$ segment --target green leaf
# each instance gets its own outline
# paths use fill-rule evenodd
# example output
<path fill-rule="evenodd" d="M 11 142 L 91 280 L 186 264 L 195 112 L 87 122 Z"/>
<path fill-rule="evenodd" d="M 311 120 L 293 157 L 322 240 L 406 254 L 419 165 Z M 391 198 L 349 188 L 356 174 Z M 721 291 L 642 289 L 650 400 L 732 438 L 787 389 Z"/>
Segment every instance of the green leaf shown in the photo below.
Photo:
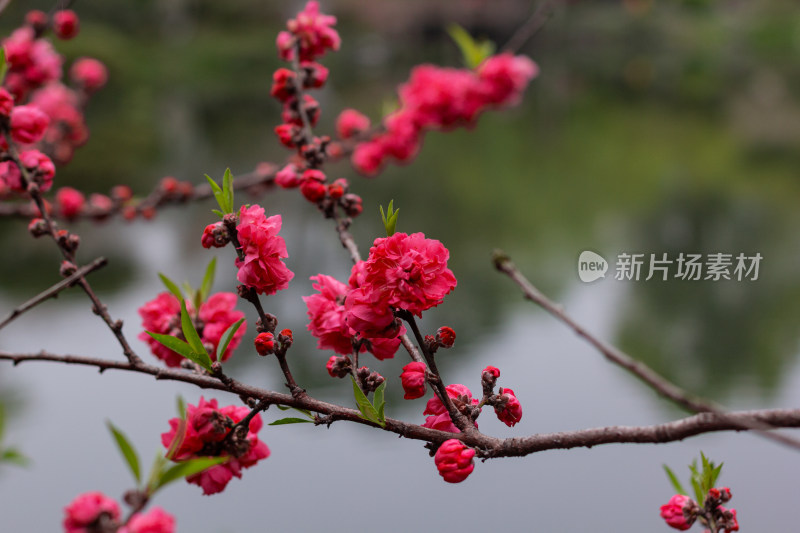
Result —
<path fill-rule="evenodd" d="M 6 462 L 18 465 L 24 467 L 30 465 L 30 459 L 24 455 L 19 451 L 15 448 L 5 448 L 0 455 L 0 462 Z"/>
<path fill-rule="evenodd" d="M 225 196 L 226 203 L 226 207 L 222 209 L 228 213 L 232 213 L 234 204 L 233 197 L 234 192 L 233 185 L 233 177 L 229 167 L 227 168 L 224 174 L 223 179 L 223 192 Z"/>
<path fill-rule="evenodd" d="M 384 393 L 386 385 L 385 381 L 374 391 L 373 403 L 377 412 L 378 420 L 385 423 L 385 417 L 384 412 L 385 404 Z"/>
<path fill-rule="evenodd" d="M 230 326 L 222 336 L 223 341 L 218 346 L 216 356 L 217 361 L 222 362 L 222 356 L 225 352 L 229 344 L 234 336 L 236 332 L 245 320 L 246 319 L 242 318 Z"/>
<path fill-rule="evenodd" d="M 383 223 L 388 237 L 390 237 L 395 233 L 396 229 L 398 215 L 399 213 L 399 209 L 395 210 L 393 208 L 393 200 L 391 200 L 387 208 L 387 210 L 385 213 L 382 206 L 379 206 Z"/>
<path fill-rule="evenodd" d="M 688 493 L 682 485 L 672 470 L 665 464 L 662 464 L 663 467 L 671 482 L 677 493 L 689 496 Z"/>
<path fill-rule="evenodd" d="M 169 335 L 145 331 L 150 336 L 163 345 L 210 371 L 211 369 L 209 356 L 205 351 L 201 353 L 196 353 L 185 341 Z"/>
<path fill-rule="evenodd" d="M 712 470 L 711 483 L 712 487 L 716 485 L 717 478 L 718 478 L 721 472 L 722 467 L 724 463 L 720 463 L 717 467 Z"/>
<path fill-rule="evenodd" d="M 159 272 L 159 276 L 162 282 L 169 291 L 171 293 L 175 296 L 180 300 L 183 300 L 184 297 L 179 287 L 173 281 L 163 274 Z"/>
<path fill-rule="evenodd" d="M 205 302 L 209 297 L 214 280 L 216 268 L 216 257 L 209 262 L 201 286 L 199 290 L 200 298 L 201 302 Z"/>
<path fill-rule="evenodd" d="M 217 209 L 213 209 L 212 212 L 217 215 L 218 215 L 220 219 L 223 219 L 224 217 L 224 213 L 221 211 Z"/>
<path fill-rule="evenodd" d="M 703 490 L 699 481 L 696 477 L 692 477 L 691 480 L 692 485 L 695 492 L 695 502 L 704 502 L 705 496 L 705 492 Z"/>
<path fill-rule="evenodd" d="M 0 49 L 0 84 L 3 80 L 7 71 L 8 66 L 7 63 L 4 49 Z"/>
<path fill-rule="evenodd" d="M 193 323 L 188 313 L 185 301 L 181 301 L 181 319 L 182 331 L 185 338 L 189 345 L 195 353 L 196 359 L 191 359 L 210 372 L 212 362 Z"/>
<path fill-rule="evenodd" d="M 119 449 L 127 463 L 138 485 L 141 481 L 141 476 L 138 456 L 133 446 L 127 438 L 119 429 L 115 427 L 111 421 L 107 421 L 107 426 L 111 432 Z"/>
<path fill-rule="evenodd" d="M 291 407 L 285 406 L 278 404 L 276 406 L 279 410 L 286 411 L 290 409 L 291 409 Z"/>
<path fill-rule="evenodd" d="M 177 410 L 180 419 L 185 420 L 187 415 L 186 403 L 184 399 L 181 395 L 178 395 L 176 399 Z"/>
<path fill-rule="evenodd" d="M 147 494 L 152 495 L 159 478 L 164 469 L 169 462 L 168 459 L 163 456 L 159 453 L 157 453 L 150 470 L 146 487 Z M 185 421 L 182 420 L 179 426 L 179 432 L 182 425 L 185 430 Z M 172 452 L 172 447 L 168 453 Z M 176 442 L 174 439 L 173 444 Z"/>
<path fill-rule="evenodd" d="M 476 41 L 462 26 L 455 24 L 450 24 L 447 29 L 450 36 L 461 51 L 464 63 L 468 68 L 473 69 L 480 65 L 483 61 L 494 53 L 496 46 L 494 43 L 488 40 Z"/>
<path fill-rule="evenodd" d="M 291 424 L 302 423 L 313 423 L 313 421 L 308 419 L 293 417 L 289 417 L 285 418 L 279 419 L 269 424 L 270 426 Z"/>
<path fill-rule="evenodd" d="M 174 481 L 188 477 L 199 473 L 209 468 L 228 461 L 231 457 L 203 457 L 193 459 L 176 464 L 165 471 L 161 472 L 150 492 L 151 496 L 159 489 Z"/>
<path fill-rule="evenodd" d="M 211 187 L 213 192 L 221 211 L 213 211 L 219 215 L 221 219 L 224 215 L 226 211 L 227 212 L 225 207 L 226 203 L 225 195 L 222 189 L 211 177 L 206 174 L 205 176 Z"/>
<path fill-rule="evenodd" d="M 380 419 L 376 410 L 373 405 L 372 405 L 358 385 L 355 379 L 351 375 L 351 379 L 353 383 L 354 394 L 359 410 L 361 413 L 363 418 L 377 424 L 382 427 L 385 427 L 385 422 Z"/>

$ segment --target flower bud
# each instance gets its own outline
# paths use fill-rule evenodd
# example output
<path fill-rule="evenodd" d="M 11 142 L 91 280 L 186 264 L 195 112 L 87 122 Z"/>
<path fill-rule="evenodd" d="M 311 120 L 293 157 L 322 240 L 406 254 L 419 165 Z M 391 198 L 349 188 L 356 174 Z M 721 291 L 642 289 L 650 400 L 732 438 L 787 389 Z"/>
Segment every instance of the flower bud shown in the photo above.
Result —
<path fill-rule="evenodd" d="M 426 365 L 422 362 L 413 362 L 404 366 L 402 374 L 400 375 L 402 386 L 405 392 L 404 399 L 416 399 L 424 396 L 426 392 L 426 377 L 425 379 Z"/>
<path fill-rule="evenodd" d="M 455 341 L 456 335 L 453 329 L 447 326 L 443 326 L 438 329 L 436 335 L 436 340 L 441 347 L 447 349 L 453 346 Z"/>
<path fill-rule="evenodd" d="M 8 117 L 14 107 L 14 100 L 12 95 L 4 88 L 0 87 L 0 116 Z"/>
<path fill-rule="evenodd" d="M 259 355 L 265 356 L 274 353 L 275 344 L 273 334 L 269 332 L 263 332 L 258 334 L 254 342 L 256 350 Z"/>
<path fill-rule="evenodd" d="M 374 392 L 385 380 L 385 378 L 375 371 L 370 371 L 367 367 L 361 366 L 356 372 L 357 379 L 362 383 L 365 393 L 370 392 Z"/>
<path fill-rule="evenodd" d="M 329 73 L 329 69 L 316 62 L 310 61 L 304 61 L 299 64 L 303 72 L 303 87 L 308 89 L 313 88 L 319 88 L 323 87 L 327 80 Z"/>
<path fill-rule="evenodd" d="M 331 377 L 342 378 L 348 375 L 352 367 L 352 363 L 349 357 L 345 355 L 346 356 L 331 356 L 326 365 L 328 373 Z"/>
<path fill-rule="evenodd" d="M 50 122 L 50 117 L 37 107 L 30 105 L 15 106 L 11 111 L 10 116 L 11 136 L 14 141 L 21 144 L 32 144 L 41 140 Z"/>
<path fill-rule="evenodd" d="M 512 427 L 520 421 L 522 416 L 522 409 L 520 403 L 512 389 L 506 388 L 501 388 L 499 398 L 497 402 L 494 406 L 496 414 L 500 420 L 510 427 Z"/>
<path fill-rule="evenodd" d="M 369 129 L 370 125 L 370 120 L 366 116 L 354 109 L 344 109 L 339 115 L 336 121 L 336 131 L 338 136 L 342 139 L 349 139 Z"/>
<path fill-rule="evenodd" d="M 30 10 L 25 16 L 25 22 L 34 29 L 35 32 L 39 34 L 44 31 L 47 26 L 48 22 L 48 17 L 46 13 L 40 10 Z"/>
<path fill-rule="evenodd" d="M 440 474 L 447 483 L 458 483 L 464 480 L 471 474 L 474 469 L 474 460 L 475 450 L 464 445 L 460 440 L 454 439 L 449 439 L 440 446 L 435 455 L 435 463 Z"/>
<path fill-rule="evenodd" d="M 270 95 L 282 102 L 285 102 L 294 96 L 295 90 L 294 81 L 297 75 L 292 70 L 285 68 L 278 68 L 273 74 L 273 83 L 271 88 Z"/>
<path fill-rule="evenodd" d="M 72 219 L 79 215 L 85 204 L 85 196 L 79 191 L 70 187 L 62 187 L 57 191 L 55 198 L 56 206 L 61 216 L 67 219 Z"/>
<path fill-rule="evenodd" d="M 76 272 L 77 268 L 75 264 L 69 261 L 64 260 L 61 264 L 59 272 L 62 277 L 68 277 Z"/>
<path fill-rule="evenodd" d="M 59 10 L 53 16 L 53 31 L 57 37 L 64 40 L 68 40 L 76 36 L 79 32 L 79 20 L 77 14 L 71 10 Z"/>
<path fill-rule="evenodd" d="M 47 234 L 48 234 L 47 226 L 45 221 L 41 218 L 35 218 L 31 220 L 28 226 L 28 230 L 34 238 L 38 238 Z"/>
<path fill-rule="evenodd" d="M 342 204 L 347 215 L 351 217 L 355 217 L 359 215 L 363 212 L 363 208 L 362 201 L 361 197 L 353 193 L 349 193 L 344 195 L 342 199 Z"/>
<path fill-rule="evenodd" d="M 210 247 L 221 248 L 227 245 L 230 241 L 228 232 L 221 221 L 208 225 L 204 230 L 201 240 L 202 247 L 209 249 Z"/>
<path fill-rule="evenodd" d="M 70 76 L 74 82 L 83 88 L 88 93 L 94 92 L 102 87 L 106 84 L 108 77 L 107 70 L 104 64 L 96 59 L 84 57 L 79 59 L 74 62 L 70 70 Z"/>
<path fill-rule="evenodd" d="M 660 515 L 670 527 L 680 530 L 688 530 L 692 525 L 696 519 L 696 512 L 697 504 L 687 496 L 679 494 L 675 494 L 666 505 L 660 507 Z"/>

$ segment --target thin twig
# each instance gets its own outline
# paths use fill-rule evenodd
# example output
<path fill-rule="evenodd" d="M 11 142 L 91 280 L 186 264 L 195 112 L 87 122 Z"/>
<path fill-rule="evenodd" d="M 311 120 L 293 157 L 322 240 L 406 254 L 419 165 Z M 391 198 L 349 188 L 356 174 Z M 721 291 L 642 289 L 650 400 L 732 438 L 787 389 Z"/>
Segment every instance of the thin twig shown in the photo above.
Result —
<path fill-rule="evenodd" d="M 617 348 L 599 339 L 589 332 L 565 312 L 562 306 L 556 304 L 539 291 L 517 268 L 507 255 L 499 250 L 494 250 L 493 259 L 496 269 L 509 276 L 522 290 L 526 298 L 534 302 L 569 327 L 578 335 L 594 347 L 610 361 L 628 371 L 663 397 L 690 411 L 698 413 L 708 412 L 722 418 L 727 416 L 724 408 L 709 401 L 687 392 L 657 373 L 645 364 L 634 359 Z M 796 449 L 800 449 L 800 441 L 780 434 L 767 432 L 772 428 L 768 425 L 758 423 L 741 428 L 755 431 L 765 437 Z"/>
<path fill-rule="evenodd" d="M 544 0 L 525 23 L 518 28 L 503 48 L 504 51 L 514 53 L 518 52 L 524 44 L 536 34 L 545 24 L 550 18 L 559 0 Z"/>
<path fill-rule="evenodd" d="M 74 273 L 63 280 L 57 283 L 15 308 L 4 320 L 0 321 L 0 329 L 1 329 L 18 317 L 39 304 L 51 298 L 55 298 L 64 290 L 73 286 L 78 280 L 86 275 L 107 265 L 107 261 L 105 257 L 101 257 L 96 259 L 87 265 L 81 267 Z"/>

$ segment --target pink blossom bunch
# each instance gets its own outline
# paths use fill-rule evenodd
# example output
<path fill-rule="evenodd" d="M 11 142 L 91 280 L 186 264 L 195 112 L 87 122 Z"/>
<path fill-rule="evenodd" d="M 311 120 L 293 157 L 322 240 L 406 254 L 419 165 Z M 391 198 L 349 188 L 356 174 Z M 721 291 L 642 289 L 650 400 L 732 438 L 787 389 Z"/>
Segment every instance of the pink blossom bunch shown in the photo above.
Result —
<path fill-rule="evenodd" d="M 244 406 L 235 406 L 219 407 L 216 398 L 207 402 L 202 396 L 197 406 L 187 405 L 185 424 L 180 418 L 174 418 L 169 421 L 171 431 L 161 434 L 162 443 L 167 449 L 171 448 L 182 424 L 184 423 L 183 440 L 178 444 L 172 459 L 176 461 L 184 461 L 195 457 L 208 456 L 231 457 L 227 462 L 212 467 L 200 473 L 187 478 L 187 482 L 195 484 L 202 488 L 205 495 L 221 492 L 233 477 L 241 478 L 241 470 L 252 466 L 271 455 L 269 449 L 257 436 L 263 425 L 260 415 L 255 415 L 250 422 L 246 438 L 233 449 L 222 444 L 232 427 L 248 415 L 249 409 Z"/>
<path fill-rule="evenodd" d="M 244 317 L 244 313 L 235 309 L 237 294 L 227 292 L 221 292 L 210 296 L 200 307 L 197 317 L 197 329 L 204 344 L 213 348 L 210 354 L 212 360 L 216 360 L 216 351 L 223 335 L 230 326 Z M 157 297 L 143 305 L 138 311 L 142 319 L 142 327 L 148 331 L 182 337 L 180 314 L 181 310 L 180 302 L 172 293 L 162 292 Z M 146 342 L 155 356 L 164 361 L 167 366 L 174 367 L 180 366 L 184 357 L 161 344 L 143 331 L 138 338 Z M 222 357 L 223 362 L 229 359 L 240 342 L 246 328 L 246 323 L 243 323 L 234 336 Z M 195 312 L 187 301 L 187 309 L 193 317 Z"/>
<path fill-rule="evenodd" d="M 267 218 L 264 209 L 260 206 L 255 204 L 249 207 L 242 206 L 239 216 L 239 223 L 236 228 L 241 249 L 244 259 L 236 258 L 236 265 L 238 269 L 237 279 L 246 286 L 253 288 L 260 294 L 270 295 L 288 287 L 289 281 L 294 277 L 294 273 L 288 269 L 282 260 L 289 257 L 284 239 L 278 235 L 282 224 L 282 219 L 280 215 L 274 215 Z"/>
<path fill-rule="evenodd" d="M 425 415 L 429 415 L 422 426 L 427 428 L 459 433 L 460 431 L 453 423 L 446 408 L 438 396 L 434 395 L 434 397 L 429 400 L 423 413 Z M 453 384 L 446 387 L 447 394 L 452 400 L 456 407 L 466 407 L 479 404 L 478 400 L 473 398 L 470 390 L 465 386 L 461 384 Z"/>
<path fill-rule="evenodd" d="M 312 61 L 324 55 L 328 49 L 335 51 L 339 49 L 341 42 L 339 35 L 333 27 L 337 21 L 336 17 L 319 13 L 319 2 L 312 0 L 307 3 L 303 11 L 299 12 L 295 19 L 289 19 L 287 23 L 287 31 L 282 31 L 278 34 L 276 42 L 281 58 L 288 61 L 294 58 L 296 45 L 299 49 L 299 60 L 304 61 Z"/>
<path fill-rule="evenodd" d="M 352 163 L 357 170 L 367 176 L 375 176 L 390 157 L 401 163 L 410 162 L 416 155 L 421 145 L 425 132 L 431 130 L 448 130 L 456 127 L 473 125 L 481 112 L 492 107 L 503 107 L 516 104 L 530 81 L 538 75 L 538 66 L 527 57 L 503 53 L 486 59 L 476 70 L 445 68 L 432 65 L 421 65 L 414 68 L 408 82 L 399 87 L 400 109 L 385 118 L 384 123 L 385 131 L 358 145 L 352 154 Z"/>
<path fill-rule="evenodd" d="M 2 45 L 5 51 L 8 68 L 4 81 L 4 85 L 14 96 L 17 102 L 22 102 L 31 91 L 48 83 L 59 79 L 62 74 L 62 58 L 53 48 L 50 42 L 38 37 L 34 29 L 28 25 L 16 30 L 7 38 L 2 41 Z"/>
<path fill-rule="evenodd" d="M 137 513 L 132 516 L 125 525 L 120 525 L 121 512 L 119 506 L 115 500 L 106 496 L 100 492 L 95 491 L 82 494 L 77 497 L 64 509 L 65 517 L 62 524 L 65 533 L 92 533 L 96 531 L 116 531 L 120 533 L 175 533 L 175 521 L 174 517 L 159 507 L 155 507 L 146 513 Z"/>
<path fill-rule="evenodd" d="M 329 349 L 339 354 L 345 355 L 353 353 L 353 341 L 357 339 L 357 333 L 346 323 L 346 313 L 344 302 L 349 292 L 357 288 L 353 283 L 357 280 L 351 276 L 351 285 L 346 285 L 330 276 L 320 274 L 309 278 L 315 283 L 311 286 L 320 293 L 302 297 L 307 306 L 310 321 L 307 328 L 318 341 L 317 348 L 322 349 Z M 404 333 L 404 327 L 394 338 L 378 338 L 364 339 L 360 347 L 361 352 L 368 351 L 380 360 L 392 358 L 395 354 L 400 344 L 400 339 L 396 336 Z"/>
<path fill-rule="evenodd" d="M 347 296 L 345 302 L 347 325 L 367 338 L 397 336 L 393 309 L 402 309 L 420 316 L 423 311 L 438 305 L 443 301 L 444 296 L 455 288 L 457 281 L 447 264 L 449 252 L 440 241 L 426 238 L 422 233 L 410 234 L 396 233 L 390 237 L 376 239 L 370 251 L 368 259 L 359 266 L 359 272 L 353 274 L 359 279 L 358 288 L 351 291 Z"/>
<path fill-rule="evenodd" d="M 45 131 L 43 141 L 46 151 L 51 154 L 58 164 L 64 164 L 70 161 L 76 148 L 85 144 L 89 137 L 89 131 L 79 104 L 79 97 L 76 92 L 60 83 L 51 83 L 33 93 L 31 97 L 31 105 L 37 107 L 49 117 L 49 126 Z"/>
<path fill-rule="evenodd" d="M 435 463 L 440 474 L 447 483 L 458 483 L 465 480 L 474 470 L 474 462 L 475 450 L 466 446 L 460 441 L 456 439 L 450 439 L 441 444 L 435 455 Z"/>

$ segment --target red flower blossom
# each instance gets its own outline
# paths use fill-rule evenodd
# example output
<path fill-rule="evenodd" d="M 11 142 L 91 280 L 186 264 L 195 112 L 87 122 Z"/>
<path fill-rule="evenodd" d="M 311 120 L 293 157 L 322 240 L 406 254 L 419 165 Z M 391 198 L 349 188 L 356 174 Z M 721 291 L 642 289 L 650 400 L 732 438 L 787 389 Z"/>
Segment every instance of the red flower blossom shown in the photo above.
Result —
<path fill-rule="evenodd" d="M 508 426 L 512 427 L 521 420 L 522 414 L 522 410 L 521 405 L 513 390 L 509 388 L 501 388 L 500 391 L 501 399 L 499 404 L 495 406 L 495 412 L 499 420 L 500 420 Z"/>
<path fill-rule="evenodd" d="M 423 414 L 428 415 L 432 415 L 427 417 L 423 427 L 456 433 L 461 432 L 453 423 L 444 405 L 438 397 L 439 396 L 435 396 L 428 401 Z M 472 397 L 472 393 L 466 386 L 459 384 L 453 384 L 446 387 L 447 394 L 451 398 L 467 405 L 476 405 L 480 402 Z"/>
<path fill-rule="evenodd" d="M 435 463 L 440 474 L 447 483 L 458 483 L 465 480 L 474 470 L 474 462 L 475 450 L 466 446 L 460 441 L 456 439 L 449 439 L 440 446 L 435 455 Z"/>
<path fill-rule="evenodd" d="M 419 362 L 413 362 L 404 366 L 401 376 L 400 374 L 402 386 L 405 392 L 404 399 L 415 399 L 424 396 L 426 392 L 426 382 L 425 377 L 426 367 L 425 363 Z"/>
<path fill-rule="evenodd" d="M 63 521 L 63 525 L 65 533 L 89 533 L 94 530 L 91 526 L 101 520 L 102 514 L 106 516 L 108 520 L 116 522 L 120 517 L 120 508 L 116 501 L 97 491 L 84 493 L 75 498 L 68 506 L 64 508 L 65 517 Z"/>
<path fill-rule="evenodd" d="M 288 257 L 285 240 L 277 234 L 281 228 L 282 220 L 280 215 L 275 215 L 267 218 L 264 213 L 264 209 L 256 204 L 248 208 L 244 206 L 241 208 L 237 230 L 242 252 L 245 260 L 236 259 L 236 265 L 239 269 L 237 279 L 246 286 L 255 288 L 258 293 L 270 295 L 288 287 L 288 283 L 295 275 L 285 265 L 282 260 Z"/>

